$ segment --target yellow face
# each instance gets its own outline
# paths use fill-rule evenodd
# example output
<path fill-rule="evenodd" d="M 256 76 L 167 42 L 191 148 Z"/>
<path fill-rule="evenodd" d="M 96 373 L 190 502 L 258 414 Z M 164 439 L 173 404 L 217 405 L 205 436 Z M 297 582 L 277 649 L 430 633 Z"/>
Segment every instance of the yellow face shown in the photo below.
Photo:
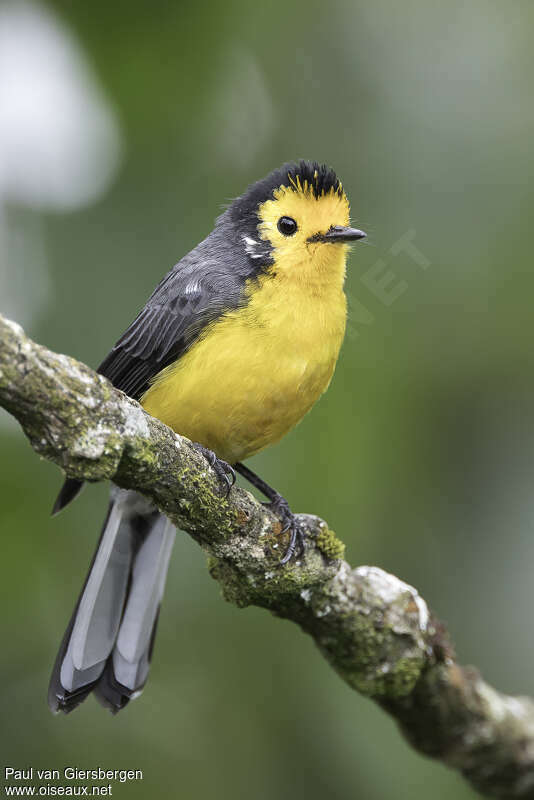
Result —
<path fill-rule="evenodd" d="M 281 187 L 274 191 L 274 198 L 262 203 L 257 210 L 260 222 L 258 226 L 260 237 L 269 241 L 273 249 L 273 257 L 275 261 L 274 271 L 292 279 L 319 282 L 326 272 L 338 274 L 342 282 L 348 246 L 346 242 L 320 241 L 317 235 L 325 234 L 334 226 L 346 227 L 349 223 L 349 205 L 346 195 L 332 190 L 318 197 L 306 186 L 302 187 L 300 183 L 293 188 Z M 291 222 L 283 222 L 285 217 Z M 297 226 L 291 225 L 292 220 Z"/>

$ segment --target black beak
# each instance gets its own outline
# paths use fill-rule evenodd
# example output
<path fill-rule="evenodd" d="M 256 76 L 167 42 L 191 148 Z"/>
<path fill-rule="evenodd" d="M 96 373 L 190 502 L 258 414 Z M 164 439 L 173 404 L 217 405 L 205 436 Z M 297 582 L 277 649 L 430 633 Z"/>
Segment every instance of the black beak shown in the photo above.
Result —
<path fill-rule="evenodd" d="M 321 235 L 320 241 L 336 243 L 339 242 L 345 242 L 356 241 L 366 237 L 366 233 L 356 228 L 337 226 L 332 226 L 326 233 Z"/>
<path fill-rule="evenodd" d="M 322 242 L 339 243 L 356 241 L 366 237 L 366 233 L 358 229 L 340 226 L 333 226 L 325 233 L 318 233 L 312 236 L 307 240 L 310 242 Z"/>

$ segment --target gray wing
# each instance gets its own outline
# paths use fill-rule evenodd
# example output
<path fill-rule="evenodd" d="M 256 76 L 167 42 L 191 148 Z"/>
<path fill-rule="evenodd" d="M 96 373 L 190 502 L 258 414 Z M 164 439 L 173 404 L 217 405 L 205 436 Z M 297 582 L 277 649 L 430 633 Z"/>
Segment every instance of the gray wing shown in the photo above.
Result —
<path fill-rule="evenodd" d="M 142 310 L 113 348 L 98 370 L 116 386 L 130 396 L 139 399 L 148 387 L 151 378 L 186 352 L 206 327 L 226 311 L 235 309 L 244 302 L 243 289 L 246 280 L 258 273 L 258 267 L 247 256 L 242 247 L 235 247 L 238 243 L 225 236 L 222 225 L 179 262 L 160 283 Z"/>

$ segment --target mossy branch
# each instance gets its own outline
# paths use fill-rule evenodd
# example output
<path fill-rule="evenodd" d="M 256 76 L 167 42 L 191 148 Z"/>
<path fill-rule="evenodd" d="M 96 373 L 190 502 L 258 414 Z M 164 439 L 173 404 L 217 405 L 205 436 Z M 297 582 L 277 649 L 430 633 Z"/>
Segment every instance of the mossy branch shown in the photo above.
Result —
<path fill-rule="evenodd" d="M 458 666 L 446 630 L 432 615 L 415 589 L 376 567 L 351 568 L 343 559 L 343 546 L 322 520 L 306 514 L 299 517 L 308 534 L 304 556 L 281 567 L 279 561 L 288 541 L 277 519 L 247 492 L 235 487 L 226 500 L 214 472 L 197 450 L 88 367 L 67 356 L 54 353 L 28 339 L 18 325 L 0 316 L 0 402 L 20 423 L 36 452 L 60 466 L 69 476 L 91 481 L 111 480 L 121 487 L 137 490 L 150 499 L 181 529 L 188 532 L 208 553 L 210 574 L 220 582 L 224 597 L 240 606 L 254 604 L 295 622 L 312 637 L 333 668 L 351 687 L 375 700 L 396 719 L 413 747 L 458 769 L 484 795 L 502 798 L 534 798 L 534 701 L 502 695 L 485 683 L 475 669 Z"/>

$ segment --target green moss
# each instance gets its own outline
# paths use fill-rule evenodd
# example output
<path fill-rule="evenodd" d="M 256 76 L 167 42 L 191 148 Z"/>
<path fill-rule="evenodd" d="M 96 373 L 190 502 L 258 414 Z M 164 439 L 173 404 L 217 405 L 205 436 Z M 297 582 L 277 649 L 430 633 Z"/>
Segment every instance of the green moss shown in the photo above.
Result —
<path fill-rule="evenodd" d="M 337 620 L 330 622 L 327 615 L 320 616 L 325 622 L 325 628 L 312 631 L 321 650 L 337 672 L 350 686 L 366 696 L 377 698 L 398 698 L 406 696 L 411 692 L 419 679 L 425 664 L 424 653 L 413 646 L 408 636 L 400 635 L 386 625 L 378 624 L 372 614 L 364 614 L 353 612 L 345 616 L 337 616 Z"/>
<path fill-rule="evenodd" d="M 317 537 L 316 542 L 318 547 L 326 557 L 332 560 L 339 559 L 343 559 L 345 554 L 345 544 L 337 538 L 334 532 L 325 525 Z"/>
<path fill-rule="evenodd" d="M 222 594 L 225 600 L 232 603 L 241 608 L 251 605 L 252 599 L 246 585 L 240 576 L 226 563 L 220 559 L 210 557 L 208 560 L 208 567 L 211 577 L 220 583 Z"/>
<path fill-rule="evenodd" d="M 237 519 L 237 512 L 230 507 L 226 499 L 212 490 L 209 485 L 209 480 L 205 480 L 193 472 L 189 467 L 185 467 L 177 474 L 176 479 L 186 497 L 182 498 L 179 503 L 181 509 L 188 517 L 205 519 L 208 525 L 213 525 L 213 519 L 217 520 L 216 527 L 218 538 L 224 539 L 232 533 L 235 527 Z"/>
<path fill-rule="evenodd" d="M 219 559 L 213 556 L 208 556 L 207 560 L 207 564 L 208 570 L 210 574 L 213 578 L 216 578 L 216 572 L 217 566 L 219 562 Z"/>
<path fill-rule="evenodd" d="M 355 670 L 343 676 L 351 686 L 361 693 L 369 697 L 397 699 L 406 696 L 411 693 L 421 674 L 422 662 L 416 658 L 402 658 L 395 662 L 393 669 L 382 672 L 378 670 Z"/>
<path fill-rule="evenodd" d="M 267 572 L 268 578 L 262 581 L 261 592 L 262 600 L 267 600 L 268 605 L 275 605 L 281 603 L 290 598 L 297 598 L 301 591 L 313 585 L 317 581 L 317 577 L 314 571 L 306 568 L 293 568 L 291 565 L 284 567 L 277 562 L 271 572 Z"/>
<path fill-rule="evenodd" d="M 419 658 L 400 658 L 395 665 L 395 670 L 392 674 L 392 679 L 388 685 L 388 690 L 387 694 L 391 697 L 400 697 L 408 695 L 413 689 L 420 677 L 423 666 L 423 660 Z"/>
<path fill-rule="evenodd" d="M 140 437 L 136 437 L 133 444 L 132 449 L 136 459 L 141 464 L 144 471 L 152 471 L 156 469 L 158 464 L 158 456 L 153 444 L 152 440 L 147 441 Z"/>

